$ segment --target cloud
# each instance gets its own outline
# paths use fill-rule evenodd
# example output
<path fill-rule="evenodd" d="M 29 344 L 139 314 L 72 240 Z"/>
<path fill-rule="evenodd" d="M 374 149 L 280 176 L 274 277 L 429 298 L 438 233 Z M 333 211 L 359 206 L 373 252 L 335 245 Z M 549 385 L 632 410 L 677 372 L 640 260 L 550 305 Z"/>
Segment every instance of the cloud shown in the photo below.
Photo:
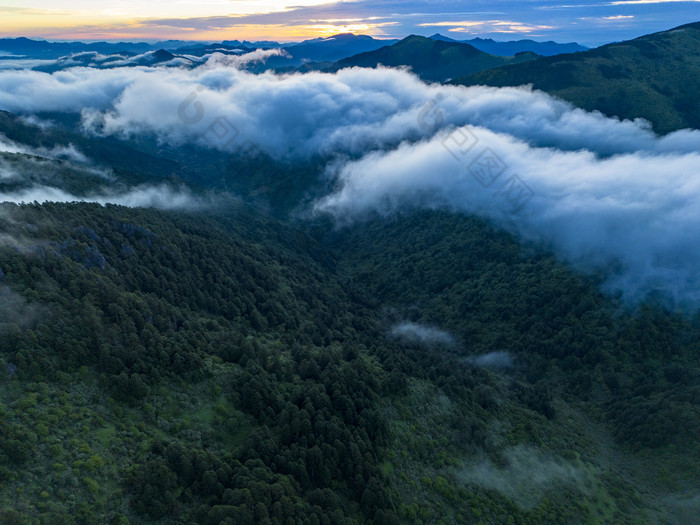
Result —
<path fill-rule="evenodd" d="M 226 67 L 235 67 L 239 68 L 253 63 L 264 62 L 272 56 L 290 56 L 282 49 L 260 49 L 249 51 L 242 49 L 228 49 L 223 47 L 209 53 L 199 56 L 185 54 L 177 55 L 162 50 L 152 51 L 134 55 L 126 52 L 106 55 L 95 51 L 87 51 L 75 53 L 60 57 L 54 60 L 49 60 L 20 67 L 7 67 L 7 69 L 25 69 L 48 73 L 78 68 L 101 69 L 130 68 L 142 67 L 151 68 L 183 68 L 187 69 L 203 65 L 207 68 Z"/>
<path fill-rule="evenodd" d="M 550 490 L 560 489 L 564 486 L 578 485 L 585 474 L 574 465 L 545 454 L 532 447 L 524 445 L 520 445 L 507 448 L 502 452 L 504 466 L 498 466 L 488 459 L 484 459 L 465 468 L 456 476 L 463 482 L 477 485 L 497 491 L 519 504 L 522 508 L 529 509 L 535 507 Z"/>
<path fill-rule="evenodd" d="M 204 56 L 205 63 L 203 69 L 213 69 L 234 67 L 239 68 L 246 65 L 259 62 L 263 63 L 273 56 L 280 56 L 289 57 L 290 55 L 285 50 L 277 48 L 271 49 L 259 49 L 243 54 L 233 54 L 217 52 Z"/>
<path fill-rule="evenodd" d="M 440 345 L 451 346 L 455 344 L 455 340 L 453 336 L 447 332 L 436 328 L 415 323 L 407 322 L 403 322 L 395 325 L 390 332 L 390 336 L 394 338 L 409 342 L 418 343 L 429 345 Z"/>
<path fill-rule="evenodd" d="M 480 367 L 496 369 L 511 368 L 513 367 L 513 359 L 510 353 L 503 351 L 496 351 L 476 356 L 467 357 L 466 362 Z"/>
<path fill-rule="evenodd" d="M 631 5 L 652 4 L 675 3 L 681 2 L 684 3 L 689 3 L 700 2 L 700 0 L 620 0 L 611 2 L 607 5 L 612 5 L 616 6 L 623 5 Z"/>
<path fill-rule="evenodd" d="M 9 180 L 17 178 L 19 174 L 15 168 L 3 158 L 0 156 L 0 181 L 5 180 Z"/>
<path fill-rule="evenodd" d="M 477 34 L 484 33 L 520 33 L 527 34 L 539 31 L 553 29 L 553 26 L 545 25 L 538 25 L 526 24 L 518 21 L 498 20 L 472 20 L 468 21 L 447 21 L 418 24 L 422 27 L 449 27 L 448 31 L 453 32 L 460 32 Z"/>
<path fill-rule="evenodd" d="M 325 174 L 336 189 L 318 200 L 314 209 L 347 224 L 374 214 L 384 215 L 413 207 L 443 208 L 483 217 L 528 240 L 541 243 L 581 269 L 604 272 L 609 290 L 622 290 L 627 298 L 637 300 L 657 291 L 677 301 L 700 302 L 700 130 L 685 130 L 657 138 L 646 121 L 622 121 L 582 110 L 527 87 L 504 88 L 427 85 L 408 72 L 394 69 L 347 69 L 334 74 L 250 74 L 226 58 L 214 57 L 195 69 L 134 67 L 106 70 L 76 68 L 51 74 L 29 71 L 0 73 L 0 109 L 29 113 L 44 110 L 83 112 L 83 126 L 90 133 L 121 136 L 153 135 L 171 144 L 194 143 L 231 152 L 250 142 L 277 159 L 321 158 L 330 162 Z"/>
<path fill-rule="evenodd" d="M 15 147 L 9 148 L 12 152 L 4 151 L 2 141 L 0 141 L 0 183 L 11 181 L 12 189 L 27 188 L 37 184 L 42 185 L 60 185 L 71 181 L 75 182 L 80 181 L 82 187 L 88 186 L 99 187 L 109 182 L 115 182 L 114 173 L 109 169 L 103 169 L 91 163 L 81 152 L 71 145 L 67 146 L 55 146 L 51 148 L 41 148 Z"/>
<path fill-rule="evenodd" d="M 26 125 L 36 127 L 44 131 L 58 127 L 54 121 L 50 120 L 42 119 L 34 115 L 19 116 L 21 122 L 22 122 Z"/>
<path fill-rule="evenodd" d="M 90 160 L 72 144 L 64 145 L 57 145 L 50 148 L 44 147 L 34 148 L 8 139 L 4 134 L 0 133 L 0 153 L 24 154 L 51 159 L 65 160 L 79 164 L 90 164 Z M 24 122 L 31 123 L 35 123 L 35 119 L 27 118 Z"/>
<path fill-rule="evenodd" d="M 67 112 L 79 113 L 85 107 L 109 107 L 133 80 L 136 69 L 125 74 L 125 70 L 118 69 L 103 71 L 86 68 L 76 68 L 51 74 L 32 70 L 4 71 L 0 75 L 0 84 L 2 91 L 0 95 L 0 109 L 18 113 L 34 113 L 46 111 Z"/>
<path fill-rule="evenodd" d="M 53 63 L 49 64 L 49 69 L 64 69 L 75 67 L 108 68 L 143 66 L 174 67 L 184 67 L 191 66 L 200 60 L 193 56 L 194 60 L 183 56 L 172 56 L 168 53 L 162 55 L 157 51 L 148 51 L 144 53 L 133 55 L 125 53 L 105 55 L 94 51 L 86 51 L 72 54 L 58 58 Z"/>
<path fill-rule="evenodd" d="M 479 143 L 467 154 L 458 158 L 445 149 L 452 135 L 446 132 L 419 144 L 405 144 L 389 152 L 377 152 L 342 166 L 335 175 L 340 183 L 339 190 L 316 203 L 317 210 L 331 214 L 341 221 L 353 221 L 371 214 L 387 215 L 405 207 L 446 208 L 487 218 L 523 238 L 543 243 L 580 268 L 605 272 L 609 290 L 622 290 L 629 299 L 640 300 L 650 292 L 660 292 L 675 301 L 700 304 L 700 209 L 697 205 L 700 194 L 700 154 L 639 152 L 602 157 L 588 150 L 568 151 L 532 146 L 511 136 L 479 128 L 468 128 L 462 131 L 479 137 Z M 656 149 L 664 149 L 669 144 L 661 140 Z"/>
<path fill-rule="evenodd" d="M 92 202 L 102 204 L 113 204 L 135 208 L 156 208 L 166 210 L 191 210 L 199 208 L 205 205 L 204 200 L 196 197 L 186 190 L 175 190 L 167 186 L 144 186 L 131 189 L 127 191 L 83 196 L 76 196 L 54 187 L 46 186 L 37 186 L 10 193 L 0 193 L 0 203 L 7 202 L 19 204 L 36 202 L 40 203 L 53 202 Z"/>
<path fill-rule="evenodd" d="M 0 232 L 0 248 L 7 247 L 13 248 L 19 251 L 24 251 L 25 244 L 22 240 L 18 239 L 14 236 L 4 232 Z"/>
<path fill-rule="evenodd" d="M 682 133 L 659 142 L 644 122 L 620 121 L 578 109 L 528 88 L 503 88 L 426 85 L 413 75 L 396 69 L 347 69 L 334 74 L 316 73 L 277 76 L 271 73 L 255 75 L 239 69 L 238 58 L 215 54 L 202 66 L 191 70 L 141 67 L 104 70 L 75 68 L 51 74 L 33 71 L 7 72 L 0 74 L 0 109 L 21 113 L 47 111 L 84 112 L 84 126 L 93 132 L 126 136 L 153 132 L 163 140 L 175 143 L 194 142 L 211 146 L 206 136 L 217 119 L 226 118 L 242 137 L 274 156 L 307 156 L 325 152 L 346 152 L 359 153 L 398 145 L 401 141 L 429 138 L 446 127 L 473 125 L 512 135 L 534 145 L 576 150 L 586 148 L 601 154 L 611 154 L 655 149 L 659 151 L 694 150 L 700 133 Z M 252 55 L 250 59 L 260 59 L 276 52 L 267 50 Z M 236 148 L 236 143 L 213 144 L 222 149 Z"/>
<path fill-rule="evenodd" d="M 21 145 L 9 139 L 3 134 L 0 133 L 0 152 L 7 153 L 18 153 L 27 154 L 30 149 L 28 146 Z"/>
<path fill-rule="evenodd" d="M 55 61 L 51 59 L 4 59 L 0 60 L 0 71 L 7 70 L 28 70 L 35 67 L 44 67 L 53 65 Z"/>
<path fill-rule="evenodd" d="M 80 164 L 89 164 L 91 161 L 72 144 L 65 145 L 67 146 L 58 145 L 51 148 L 46 148 L 42 147 L 28 150 L 29 154 L 53 159 L 66 160 Z"/>
<path fill-rule="evenodd" d="M 652 149 L 670 151 L 676 149 L 692 150 L 700 133 L 682 133 L 659 142 L 644 122 L 617 121 L 596 113 L 589 113 L 527 88 L 501 88 L 426 85 L 409 73 L 393 69 L 345 69 L 334 75 L 319 73 L 277 76 L 271 73 L 254 75 L 220 62 L 234 57 L 214 56 L 203 66 L 194 69 L 122 68 L 103 71 L 87 68 L 75 68 L 50 74 L 31 71 L 9 72 L 0 75 L 0 109 L 23 113 L 45 111 L 83 112 L 85 128 L 95 133 L 126 136 L 151 133 L 170 143 L 196 142 L 226 150 L 236 149 L 241 142 L 211 140 L 214 126 L 224 118 L 242 141 L 250 141 L 273 156 L 308 156 L 320 153 L 347 152 L 355 154 L 398 145 L 401 141 L 429 138 L 445 127 L 470 124 L 509 134 L 537 146 L 549 146 L 565 149 L 588 149 L 605 155 Z"/>
<path fill-rule="evenodd" d="M 167 10 L 160 7 L 146 16 L 131 16 L 127 18 L 104 12 L 98 17 L 87 20 L 76 13 L 62 10 L 62 24 L 57 27 L 55 10 L 26 10 L 19 12 L 0 7 L 7 35 L 23 36 L 32 35 L 61 40 L 72 39 L 95 40 L 165 40 L 175 38 L 210 41 L 233 38 L 255 40 L 267 39 L 298 40 L 326 35 L 325 28 L 312 29 L 315 20 L 365 19 L 369 20 L 367 34 L 400 38 L 425 30 L 417 24 L 433 20 L 444 21 L 463 21 L 465 17 L 488 20 L 506 15 L 526 26 L 548 25 L 554 28 L 540 31 L 541 36 L 556 40 L 566 39 L 595 45 L 637 37 L 643 34 L 680 25 L 697 18 L 697 2 L 651 0 L 658 6 L 629 4 L 628 8 L 650 11 L 646 16 L 640 16 L 638 25 L 612 24 L 607 32 L 601 33 L 598 21 L 577 21 L 578 16 L 603 16 L 609 14 L 612 2 L 585 2 L 581 5 L 564 5 L 560 2 L 523 0 L 501 2 L 474 0 L 468 2 L 427 2 L 423 0 L 374 0 L 328 1 L 306 5 L 296 2 L 281 9 L 262 9 L 259 2 L 233 2 L 219 0 L 215 2 L 197 3 L 196 13 L 171 1 Z M 242 4 L 254 5 L 248 13 L 236 12 Z M 180 13 L 173 11 L 179 7 L 184 10 Z M 381 23 L 397 24 L 388 27 Z M 481 32 L 482 37 L 490 36 Z"/>
<path fill-rule="evenodd" d="M 40 318 L 43 312 L 42 308 L 36 304 L 30 303 L 22 296 L 15 292 L 8 286 L 0 283 L 0 335 L 12 323 L 19 325 L 21 327 L 27 327 L 31 325 Z"/>

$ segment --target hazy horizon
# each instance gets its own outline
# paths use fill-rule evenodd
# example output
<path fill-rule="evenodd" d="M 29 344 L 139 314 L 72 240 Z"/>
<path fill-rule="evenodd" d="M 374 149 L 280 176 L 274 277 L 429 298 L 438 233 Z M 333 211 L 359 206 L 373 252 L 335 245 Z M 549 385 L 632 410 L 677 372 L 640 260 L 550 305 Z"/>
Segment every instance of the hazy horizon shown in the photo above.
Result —
<path fill-rule="evenodd" d="M 82 0 L 69 0 L 59 10 L 54 3 L 43 0 L 24 2 L 11 0 L 0 7 L 0 36 L 40 38 L 61 41 L 149 41 L 172 40 L 209 41 L 234 40 L 295 42 L 342 33 L 366 34 L 375 38 L 395 39 L 412 34 L 427 36 L 438 32 L 457 40 L 479 37 L 500 40 L 532 39 L 538 41 L 576 42 L 592 47 L 605 43 L 623 40 L 700 20 L 700 3 L 695 0 L 615 0 L 593 4 L 566 4 L 549 0 L 502 2 L 480 0 L 470 3 L 467 12 L 461 3 L 442 1 L 381 1 L 325 2 L 317 0 L 300 0 L 290 4 L 273 0 L 257 1 L 214 1 L 204 4 L 187 1 L 166 4 L 160 0 L 110 2 L 109 8 Z"/>
<path fill-rule="evenodd" d="M 539 42 L 576 43 L 591 48 L 622 41 L 618 39 L 602 41 L 595 44 L 563 38 L 556 39 L 523 35 L 509 35 L 505 34 L 499 38 L 489 34 L 451 35 L 438 31 L 425 33 L 411 33 L 395 36 L 375 36 L 363 33 L 341 32 L 321 37 L 310 35 L 295 40 L 275 39 L 257 39 L 253 40 L 235 35 L 217 40 L 205 39 L 170 38 L 156 39 L 152 38 L 96 39 L 78 38 L 74 39 L 48 38 L 31 34 L 0 37 L 0 39 L 11 39 L 26 38 L 32 40 L 53 43 L 69 43 L 76 42 L 89 44 L 94 43 L 146 43 L 152 45 L 161 42 L 187 42 L 203 44 L 209 44 L 227 41 L 234 41 L 255 43 L 260 42 L 274 42 L 278 44 L 284 44 L 295 45 L 307 41 L 318 39 L 328 39 L 342 35 L 352 34 L 357 37 L 367 36 L 377 40 L 385 40 L 390 41 L 401 40 L 410 36 L 420 36 L 428 38 L 438 35 L 451 39 L 457 42 L 463 42 L 479 38 L 486 40 L 492 40 L 496 42 L 529 41 Z M 644 36 L 650 33 L 642 33 L 629 37 L 623 40 L 633 39 Z M 653 32 L 660 32 L 673 29 L 676 25 Z M 685 25 L 695 22 L 687 22 Z"/>

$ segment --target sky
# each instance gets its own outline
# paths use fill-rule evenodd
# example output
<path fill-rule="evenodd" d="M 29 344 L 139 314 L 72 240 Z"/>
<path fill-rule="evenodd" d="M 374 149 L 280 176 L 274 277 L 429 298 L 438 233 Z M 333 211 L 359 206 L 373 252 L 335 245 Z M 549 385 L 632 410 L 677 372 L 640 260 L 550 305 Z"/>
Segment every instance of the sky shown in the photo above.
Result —
<path fill-rule="evenodd" d="M 574 41 L 591 46 L 628 39 L 700 20 L 700 0 L 616 0 L 600 1 L 578 0 L 440 0 L 428 1 L 406 0 L 349 0 L 334 2 L 319 0 L 123 0 L 114 1 L 86 0 L 0 0 L 0 37 L 28 36 L 54 40 L 201 40 L 210 41 L 233 40 L 262 40 L 295 41 L 347 32 L 383 38 L 399 38 L 412 34 L 431 35 L 438 32 L 458 40 L 479 36 L 499 40 L 529 39 L 565 42 Z"/>

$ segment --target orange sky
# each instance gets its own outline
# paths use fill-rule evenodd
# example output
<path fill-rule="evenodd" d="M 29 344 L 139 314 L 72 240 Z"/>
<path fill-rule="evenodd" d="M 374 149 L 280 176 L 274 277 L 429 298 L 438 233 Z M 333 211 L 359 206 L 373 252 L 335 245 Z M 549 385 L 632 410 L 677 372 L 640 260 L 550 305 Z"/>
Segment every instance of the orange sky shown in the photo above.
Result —
<path fill-rule="evenodd" d="M 0 37 L 19 36 L 37 37 L 53 40 L 198 40 L 218 41 L 234 39 L 292 41 L 347 32 L 361 33 L 377 37 L 401 38 L 410 34 L 430 35 L 438 31 L 459 40 L 477 36 L 499 40 L 530 38 L 537 40 L 577 41 L 589 45 L 622 40 L 700 20 L 700 0 L 607 0 L 603 2 L 573 2 L 566 0 L 361 0 L 75 0 L 0 0 Z"/>
<path fill-rule="evenodd" d="M 305 23 L 291 24 L 269 23 L 265 24 L 237 23 L 236 18 L 250 16 L 290 12 L 286 2 L 273 0 L 251 1 L 209 0 L 201 2 L 192 2 L 188 0 L 126 0 L 114 2 L 70 0 L 61 3 L 61 8 L 56 8 L 56 2 L 40 1 L 3 1 L 0 7 L 0 36 L 29 36 L 65 40 L 77 39 L 84 40 L 152 39 L 215 40 L 233 39 L 262 40 L 269 39 L 290 41 L 345 32 L 352 32 L 384 37 L 383 28 L 394 24 L 360 18 L 324 20 L 309 20 Z M 188 27 L 187 20 L 204 19 L 208 17 L 228 17 L 227 22 L 219 27 Z M 292 6 L 311 6 L 323 4 L 323 0 L 293 0 Z M 182 21 L 178 28 L 169 24 L 159 25 L 158 20 L 165 18 Z"/>

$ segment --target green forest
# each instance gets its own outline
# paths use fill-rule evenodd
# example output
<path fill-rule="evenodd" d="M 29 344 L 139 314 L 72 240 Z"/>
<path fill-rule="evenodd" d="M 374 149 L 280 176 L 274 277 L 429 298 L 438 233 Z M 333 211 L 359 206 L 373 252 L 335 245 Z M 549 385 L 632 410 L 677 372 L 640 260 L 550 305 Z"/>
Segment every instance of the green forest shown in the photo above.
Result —
<path fill-rule="evenodd" d="M 132 133 L 88 134 L 78 113 L 39 113 L 36 122 L 0 110 L 0 392 L 0 525 L 362 525 L 693 525 L 700 522 L 700 311 L 672 306 L 660 293 L 637 303 L 606 287 L 609 267 L 592 270 L 573 266 L 542 241 L 526 240 L 465 209 L 438 205 L 388 207 L 385 216 L 366 214 L 350 225 L 311 211 L 313 203 L 341 188 L 332 166 L 383 152 L 382 134 L 414 117 L 398 113 L 376 123 L 356 122 L 340 130 L 370 134 L 367 150 L 309 148 L 312 153 L 277 157 L 241 140 L 232 153 L 203 148 L 201 143 L 172 144 L 147 128 Z M 527 82 L 582 107 L 621 117 L 645 116 L 659 133 L 699 125 L 691 79 L 698 73 L 698 24 L 576 54 L 496 61 L 519 62 L 454 80 L 461 84 L 520 85 Z M 360 58 L 374 67 L 377 56 L 424 68 L 428 79 L 446 79 L 445 62 L 464 56 L 457 46 L 413 38 Z M 183 197 L 188 206 L 98 204 L 142 188 Z M 650 134 L 643 162 L 681 155 Z M 397 134 L 391 146 L 424 144 L 428 137 Z M 36 188 L 67 202 L 34 201 Z M 689 133 L 681 153 L 698 156 Z M 286 105 L 307 92 L 293 88 Z M 585 145 L 576 137 L 575 145 L 585 162 Z M 659 200 L 667 189 L 651 185 Z M 685 180 L 690 197 L 698 184 Z M 616 198 L 603 192 L 597 203 Z"/>
<path fill-rule="evenodd" d="M 548 256 L 477 219 L 436 211 L 368 222 L 347 232 L 325 225 L 287 224 L 233 200 L 205 212 L 170 212 L 83 203 L 4 205 L 0 208 L 1 309 L 0 484 L 2 523 L 225 523 L 674 523 L 670 496 L 680 499 L 697 483 L 699 404 L 697 320 L 650 305 L 631 309 L 598 291 L 595 276 L 581 277 Z M 388 335 L 393 324 L 404 320 L 447 328 L 457 342 L 412 341 Z M 468 357 L 505 349 L 514 359 L 511 367 L 480 366 Z"/>

